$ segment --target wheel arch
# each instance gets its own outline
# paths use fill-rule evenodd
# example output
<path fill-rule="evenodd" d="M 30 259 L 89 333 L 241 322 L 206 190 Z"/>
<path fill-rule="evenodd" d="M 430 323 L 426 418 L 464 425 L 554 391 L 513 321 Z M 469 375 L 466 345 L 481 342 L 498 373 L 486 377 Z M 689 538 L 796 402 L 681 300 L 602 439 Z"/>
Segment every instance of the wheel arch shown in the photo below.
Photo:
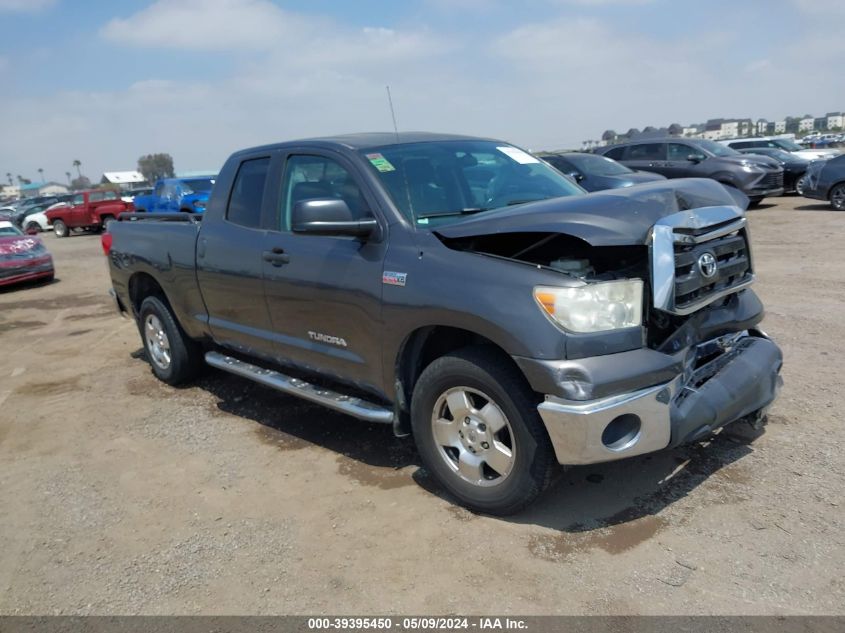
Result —
<path fill-rule="evenodd" d="M 162 286 L 153 276 L 146 272 L 141 271 L 133 274 L 128 281 L 128 289 L 131 307 L 134 315 L 137 317 L 141 304 L 146 297 L 151 296 L 155 296 L 161 299 L 172 311 L 172 306 Z"/>
<path fill-rule="evenodd" d="M 403 341 L 396 356 L 394 369 L 396 402 L 399 414 L 395 430 L 397 434 L 404 435 L 410 433 L 410 402 L 414 387 L 420 375 L 433 361 L 459 349 L 470 347 L 483 347 L 496 353 L 503 363 L 511 365 L 522 374 L 515 362 L 503 347 L 488 337 L 469 330 L 453 326 L 441 325 L 430 325 L 419 327 L 407 335 Z"/>

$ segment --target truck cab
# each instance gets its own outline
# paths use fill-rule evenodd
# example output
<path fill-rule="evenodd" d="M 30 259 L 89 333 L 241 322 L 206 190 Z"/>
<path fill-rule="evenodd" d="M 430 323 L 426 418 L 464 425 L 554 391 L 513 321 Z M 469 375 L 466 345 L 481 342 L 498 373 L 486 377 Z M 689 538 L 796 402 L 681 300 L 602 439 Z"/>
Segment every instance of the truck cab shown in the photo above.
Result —
<path fill-rule="evenodd" d="M 134 202 L 137 212 L 160 213 L 180 212 L 191 213 L 203 213 L 216 179 L 216 175 L 207 175 L 188 178 L 169 178 L 159 180 L 150 194 L 135 197 Z"/>
<path fill-rule="evenodd" d="M 46 218 L 53 226 L 53 231 L 57 237 L 67 237 L 73 229 L 101 230 L 105 228 L 108 223 L 116 219 L 122 213 L 133 209 L 132 203 L 123 202 L 120 198 L 118 192 L 111 190 L 88 190 L 75 193 L 68 204 L 49 209 L 45 213 Z"/>

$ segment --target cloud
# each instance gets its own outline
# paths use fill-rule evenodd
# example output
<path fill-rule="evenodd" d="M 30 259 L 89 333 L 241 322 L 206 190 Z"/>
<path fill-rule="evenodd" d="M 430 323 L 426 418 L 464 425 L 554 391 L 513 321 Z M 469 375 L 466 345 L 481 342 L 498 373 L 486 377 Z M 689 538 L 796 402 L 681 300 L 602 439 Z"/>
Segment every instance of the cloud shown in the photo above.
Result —
<path fill-rule="evenodd" d="M 0 0 L 0 12 L 14 12 L 31 13 L 40 11 L 51 7 L 56 4 L 57 0 Z"/>
<path fill-rule="evenodd" d="M 159 0 L 129 17 L 111 19 L 99 33 L 108 40 L 140 47 L 162 47 L 205 51 L 262 50 L 275 47 L 286 38 L 294 37 L 298 39 L 310 36 L 316 24 L 283 10 L 268 0 Z"/>

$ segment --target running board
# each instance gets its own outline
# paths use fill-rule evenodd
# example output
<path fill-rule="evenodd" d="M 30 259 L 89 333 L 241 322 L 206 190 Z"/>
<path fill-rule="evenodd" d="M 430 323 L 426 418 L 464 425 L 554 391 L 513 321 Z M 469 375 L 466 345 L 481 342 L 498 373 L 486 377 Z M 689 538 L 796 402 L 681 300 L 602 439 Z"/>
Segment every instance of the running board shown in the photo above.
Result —
<path fill-rule="evenodd" d="M 295 378 L 236 359 L 217 352 L 208 352 L 205 356 L 206 363 L 214 367 L 245 378 L 274 389 L 324 406 L 363 420 L 376 423 L 393 423 L 394 415 L 392 410 L 367 401 L 315 386 L 305 381 Z"/>

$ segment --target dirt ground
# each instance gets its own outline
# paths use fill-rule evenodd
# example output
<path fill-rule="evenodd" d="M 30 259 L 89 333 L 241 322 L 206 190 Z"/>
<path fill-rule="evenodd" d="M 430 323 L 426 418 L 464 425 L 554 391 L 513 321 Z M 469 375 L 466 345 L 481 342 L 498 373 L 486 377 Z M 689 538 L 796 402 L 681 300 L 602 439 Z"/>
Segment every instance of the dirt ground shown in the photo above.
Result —
<path fill-rule="evenodd" d="M 785 386 L 760 437 L 737 427 L 716 437 L 712 442 L 607 465 L 573 468 L 530 510 L 506 520 L 477 516 L 454 505 L 424 474 L 411 444 L 394 438 L 389 428 L 369 425 L 211 370 L 195 385 L 175 390 L 156 381 L 144 361 L 135 324 L 117 317 L 107 295 L 108 275 L 98 236 L 44 237 L 56 260 L 57 282 L 0 292 L 0 613 L 7 614 L 599 614 L 845 614 L 845 538 L 843 529 L 845 324 L 845 215 L 804 199 L 788 197 L 749 212 L 759 279 L 756 288 L 768 308 L 764 328 L 783 347 Z"/>

